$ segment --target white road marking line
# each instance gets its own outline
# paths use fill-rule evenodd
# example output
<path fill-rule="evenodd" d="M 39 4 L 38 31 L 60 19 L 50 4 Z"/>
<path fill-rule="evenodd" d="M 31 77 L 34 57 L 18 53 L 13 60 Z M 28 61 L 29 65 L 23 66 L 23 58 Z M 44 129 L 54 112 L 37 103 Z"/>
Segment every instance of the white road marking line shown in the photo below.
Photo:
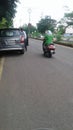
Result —
<path fill-rule="evenodd" d="M 1 79 L 3 70 L 4 60 L 6 58 L 1 58 L 0 61 L 0 81 Z"/>

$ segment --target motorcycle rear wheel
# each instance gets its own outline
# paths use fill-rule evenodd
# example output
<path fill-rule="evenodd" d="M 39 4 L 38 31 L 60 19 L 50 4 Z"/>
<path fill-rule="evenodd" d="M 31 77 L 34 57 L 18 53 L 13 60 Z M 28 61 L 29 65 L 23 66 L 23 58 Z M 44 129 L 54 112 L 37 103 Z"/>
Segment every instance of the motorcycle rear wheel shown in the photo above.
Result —
<path fill-rule="evenodd" d="M 52 56 L 52 54 L 50 50 L 49 52 L 48 55 L 49 53 L 49 58 L 53 57 Z"/>

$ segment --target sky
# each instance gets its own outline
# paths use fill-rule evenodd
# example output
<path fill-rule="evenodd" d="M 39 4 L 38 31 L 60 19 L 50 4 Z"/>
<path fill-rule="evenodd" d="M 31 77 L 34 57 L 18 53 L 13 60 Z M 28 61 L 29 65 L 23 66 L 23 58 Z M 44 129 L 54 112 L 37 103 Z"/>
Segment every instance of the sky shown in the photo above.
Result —
<path fill-rule="evenodd" d="M 58 21 L 62 18 L 63 18 L 65 12 L 69 12 L 73 11 L 73 0 L 19 0 L 19 3 L 17 3 L 17 7 L 16 9 L 17 13 L 15 14 L 14 23 L 14 27 L 19 27 L 24 25 L 25 24 L 31 23 L 32 25 L 36 26 L 36 25 L 40 20 L 40 19 L 45 17 L 46 16 L 51 16 L 51 18 L 56 20 Z"/>

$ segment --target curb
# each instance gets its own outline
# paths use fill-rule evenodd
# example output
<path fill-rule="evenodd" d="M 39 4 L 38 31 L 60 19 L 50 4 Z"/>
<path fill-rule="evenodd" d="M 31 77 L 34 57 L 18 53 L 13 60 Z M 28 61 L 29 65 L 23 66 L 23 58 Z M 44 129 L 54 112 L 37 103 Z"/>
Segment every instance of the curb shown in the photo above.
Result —
<path fill-rule="evenodd" d="M 64 42 L 66 41 L 62 42 L 61 41 L 57 42 L 53 42 L 56 44 L 65 46 L 73 48 L 73 41 L 72 44 L 69 42 Z M 43 41 L 43 39 L 35 38 L 29 37 L 32 39 L 40 40 Z"/>

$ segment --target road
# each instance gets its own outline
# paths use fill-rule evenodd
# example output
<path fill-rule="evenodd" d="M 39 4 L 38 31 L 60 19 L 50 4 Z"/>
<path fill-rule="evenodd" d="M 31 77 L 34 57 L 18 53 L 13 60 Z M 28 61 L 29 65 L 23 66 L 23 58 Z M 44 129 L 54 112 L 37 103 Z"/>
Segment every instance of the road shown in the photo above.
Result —
<path fill-rule="evenodd" d="M 29 45 L 28 50 L 24 55 L 14 54 L 3 54 L 0 59 L 0 61 L 3 61 L 1 65 L 0 64 L 1 71 L 1 75 L 0 73 L 1 78 L 0 83 L 0 130 L 41 130 L 38 128 L 48 128 L 45 130 L 73 130 L 73 50 L 72 48 L 56 45 L 56 54 L 51 58 L 47 58 L 43 56 L 42 47 L 42 42 L 37 40 L 33 40 L 29 39 L 29 41 L 30 47 Z"/>

